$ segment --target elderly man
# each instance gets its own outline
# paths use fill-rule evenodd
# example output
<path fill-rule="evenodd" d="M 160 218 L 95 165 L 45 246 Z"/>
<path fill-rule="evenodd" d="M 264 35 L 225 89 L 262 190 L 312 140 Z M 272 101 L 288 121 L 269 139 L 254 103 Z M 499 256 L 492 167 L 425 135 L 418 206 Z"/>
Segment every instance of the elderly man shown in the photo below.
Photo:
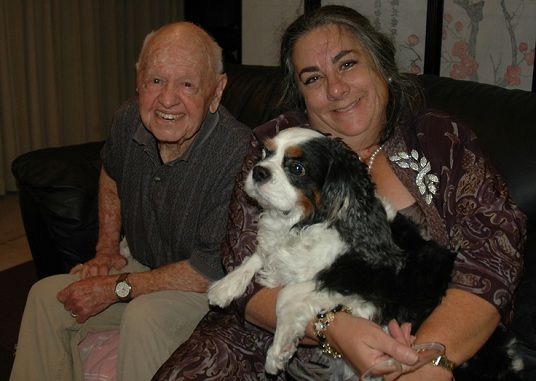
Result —
<path fill-rule="evenodd" d="M 251 136 L 250 130 L 235 120 L 219 103 L 226 84 L 226 75 L 222 73 L 221 49 L 206 32 L 190 23 L 183 22 L 167 25 L 147 36 L 137 66 L 137 98 L 125 103 L 114 116 L 111 134 L 102 151 L 103 166 L 100 175 L 99 208 L 100 229 L 95 258 L 72 269 L 71 274 L 53 276 L 37 282 L 30 292 L 23 318 L 11 380 L 74 380 L 82 378 L 78 345 L 87 333 L 120 328 L 117 370 L 119 380 L 149 380 L 177 346 L 187 339 L 198 322 L 208 310 L 206 291 L 209 283 L 223 275 L 220 259 L 220 243 L 225 231 L 228 205 L 235 175 L 239 169 Z M 127 259 L 119 253 L 120 231 L 125 233 L 132 257 Z"/>

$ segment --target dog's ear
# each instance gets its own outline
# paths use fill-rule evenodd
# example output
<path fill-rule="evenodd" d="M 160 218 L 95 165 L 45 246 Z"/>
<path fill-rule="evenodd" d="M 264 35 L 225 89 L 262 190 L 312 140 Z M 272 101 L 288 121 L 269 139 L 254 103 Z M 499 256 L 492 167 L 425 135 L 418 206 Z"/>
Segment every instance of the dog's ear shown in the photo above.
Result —
<path fill-rule="evenodd" d="M 339 139 L 330 139 L 326 138 L 325 142 L 328 147 L 329 157 L 329 164 L 322 190 L 322 203 L 328 218 L 340 218 L 348 213 L 348 210 L 356 201 L 359 205 L 354 206 L 365 211 L 366 205 L 370 203 L 371 198 L 375 197 L 375 191 L 374 186 L 368 175 L 366 165 L 361 162 L 356 154 L 343 142 Z"/>
<path fill-rule="evenodd" d="M 360 242 L 385 242 L 390 239 L 390 231 L 385 210 L 381 202 L 376 196 L 375 187 L 369 176 L 367 166 L 359 160 L 358 156 L 346 145 L 339 139 L 326 139 L 326 144 L 329 145 L 330 159 L 329 169 L 327 172 L 321 194 L 321 211 L 325 218 L 333 224 L 345 239 L 351 241 L 351 246 Z"/>

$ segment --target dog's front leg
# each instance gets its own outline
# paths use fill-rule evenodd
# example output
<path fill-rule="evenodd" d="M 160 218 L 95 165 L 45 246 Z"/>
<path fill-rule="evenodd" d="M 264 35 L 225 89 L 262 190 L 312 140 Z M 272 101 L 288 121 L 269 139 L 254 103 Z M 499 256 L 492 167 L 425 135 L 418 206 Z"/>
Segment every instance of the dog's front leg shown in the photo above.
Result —
<path fill-rule="evenodd" d="M 300 340 L 304 335 L 307 324 L 313 319 L 320 310 L 331 308 L 338 303 L 336 295 L 329 295 L 325 292 L 319 292 L 315 291 L 315 281 L 309 281 L 302 283 L 289 285 L 282 289 L 279 295 L 276 308 L 277 320 L 277 325 L 272 345 L 268 352 L 265 367 L 266 371 L 271 374 L 275 374 L 284 369 L 286 364 L 294 354 L 296 350 Z"/>
<path fill-rule="evenodd" d="M 263 262 L 260 256 L 256 253 L 250 257 L 245 259 L 239 267 L 235 269 L 224 277 L 210 286 L 208 293 L 208 299 L 210 304 L 219 306 L 223 308 L 229 305 L 231 301 L 242 295 L 256 273 L 262 268 Z"/>

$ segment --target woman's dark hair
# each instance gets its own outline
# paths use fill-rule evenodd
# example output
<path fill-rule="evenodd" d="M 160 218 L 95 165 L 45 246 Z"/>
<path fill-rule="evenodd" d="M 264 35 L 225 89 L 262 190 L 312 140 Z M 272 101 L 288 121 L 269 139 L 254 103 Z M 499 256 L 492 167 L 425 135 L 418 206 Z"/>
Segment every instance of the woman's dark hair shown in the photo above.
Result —
<path fill-rule="evenodd" d="M 281 102 L 287 108 L 305 110 L 304 100 L 299 90 L 297 80 L 292 62 L 292 53 L 297 40 L 309 32 L 321 26 L 332 25 L 339 25 L 350 31 L 361 43 L 370 55 L 380 76 L 388 83 L 389 97 L 386 113 L 386 127 L 383 131 L 380 141 L 383 142 L 389 138 L 393 131 L 395 125 L 403 123 L 416 114 L 420 110 L 423 100 L 422 91 L 414 77 L 399 72 L 395 60 L 395 48 L 391 40 L 373 27 L 368 19 L 353 9 L 344 6 L 328 5 L 317 9 L 301 16 L 288 27 L 282 37 L 280 56 L 280 66 L 283 73 L 283 92 Z"/>

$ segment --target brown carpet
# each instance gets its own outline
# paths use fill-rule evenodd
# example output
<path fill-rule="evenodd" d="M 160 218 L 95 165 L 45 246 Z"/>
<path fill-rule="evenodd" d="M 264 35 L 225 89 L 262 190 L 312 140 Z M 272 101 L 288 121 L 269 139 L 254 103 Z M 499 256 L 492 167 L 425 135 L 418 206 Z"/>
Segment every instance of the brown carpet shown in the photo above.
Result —
<path fill-rule="evenodd" d="M 0 304 L 2 312 L 0 314 L 0 380 L 8 380 L 13 362 L 13 356 L 21 319 L 29 289 L 37 280 L 34 264 L 31 261 L 0 272 Z"/>

